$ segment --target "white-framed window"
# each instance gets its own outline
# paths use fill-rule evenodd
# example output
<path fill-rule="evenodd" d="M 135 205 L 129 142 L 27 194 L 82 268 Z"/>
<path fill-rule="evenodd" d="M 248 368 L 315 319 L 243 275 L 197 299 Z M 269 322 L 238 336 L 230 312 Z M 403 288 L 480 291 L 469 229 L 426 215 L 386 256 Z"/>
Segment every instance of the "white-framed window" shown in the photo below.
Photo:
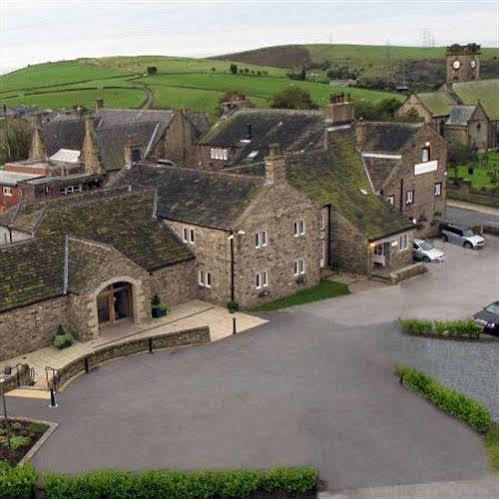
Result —
<path fill-rule="evenodd" d="M 266 247 L 267 245 L 267 233 L 266 231 L 262 231 L 255 234 L 255 248 L 260 249 L 258 248 Z"/>
<path fill-rule="evenodd" d="M 195 234 L 194 229 L 191 228 L 189 232 L 190 237 L 189 242 L 192 244 L 196 243 L 195 242 Z"/>
<path fill-rule="evenodd" d="M 210 158 L 212 159 L 225 160 L 225 162 L 228 158 L 228 150 L 224 148 L 210 148 Z"/>
<path fill-rule="evenodd" d="M 199 270 L 198 277 L 198 282 L 201 287 L 211 288 L 212 282 L 211 272 L 207 271 Z"/>
<path fill-rule="evenodd" d="M 399 241 L 399 250 L 402 251 L 406 250 L 408 247 L 408 235 L 406 234 L 404 234 L 400 236 Z"/>
<path fill-rule="evenodd" d="M 261 272 L 257 272 L 255 275 L 255 285 L 256 289 L 259 289 L 264 288 L 268 286 L 268 273 L 267 271 L 263 271 Z"/>
<path fill-rule="evenodd" d="M 4 186 L 3 189 L 3 195 L 11 197 L 13 195 L 12 192 L 12 187 L 8 186 Z"/>
<path fill-rule="evenodd" d="M 430 147 L 425 147 L 421 149 L 421 161 L 422 163 L 431 161 L 430 160 Z"/>
<path fill-rule="evenodd" d="M 325 266 L 325 261 L 326 245 L 326 241 L 324 240 L 323 239 L 320 243 L 320 268 L 324 268 Z"/>
<path fill-rule="evenodd" d="M 394 195 L 390 195 L 386 197 L 386 200 L 389 204 L 394 205 L 395 200 Z"/>
<path fill-rule="evenodd" d="M 183 242 L 193 244 L 195 243 L 195 234 L 194 229 L 186 227 L 182 227 L 182 238 Z"/>
<path fill-rule="evenodd" d="M 406 191 L 406 205 L 409 205 L 414 203 L 414 190 L 408 190 L 410 191 Z"/>
<path fill-rule="evenodd" d="M 321 213 L 320 224 L 320 229 L 321 231 L 325 230 L 325 214 L 323 213 Z"/>
<path fill-rule="evenodd" d="M 441 196 L 442 194 L 442 183 L 440 182 L 434 184 L 434 196 L 437 197 Z"/>
<path fill-rule="evenodd" d="M 294 275 L 297 276 L 305 274 L 306 270 L 305 258 L 299 258 L 294 261 Z"/>
<path fill-rule="evenodd" d="M 294 222 L 294 236 L 297 237 L 305 234 L 305 229 L 306 231 L 305 225 L 305 221 L 302 219 L 301 219 Z"/>

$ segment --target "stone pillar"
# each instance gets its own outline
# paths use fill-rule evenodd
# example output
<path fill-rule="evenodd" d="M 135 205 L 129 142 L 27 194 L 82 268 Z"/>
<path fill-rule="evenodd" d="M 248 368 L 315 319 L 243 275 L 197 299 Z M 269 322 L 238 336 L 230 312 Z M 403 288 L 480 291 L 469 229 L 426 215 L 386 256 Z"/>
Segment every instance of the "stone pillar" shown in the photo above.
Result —
<path fill-rule="evenodd" d="M 95 127 L 94 118 L 87 114 L 84 119 L 85 121 L 85 136 L 81 153 L 81 158 L 84 164 L 86 173 L 99 174 L 105 173 L 100 160 L 100 155 L 97 146 L 95 136 Z"/>
<path fill-rule="evenodd" d="M 367 140 L 367 123 L 362 117 L 357 120 L 355 128 L 356 144 L 361 150 L 364 146 Z"/>
<path fill-rule="evenodd" d="M 265 176 L 268 183 L 276 185 L 281 184 L 286 182 L 286 163 L 284 155 L 281 153 L 279 144 L 274 143 L 269 145 L 269 155 L 265 159 Z"/>
<path fill-rule="evenodd" d="M 334 125 L 347 124 L 352 123 L 354 119 L 354 106 L 350 94 L 345 95 L 344 93 L 336 95 L 332 94 L 330 97 L 330 101 L 325 110 L 325 116 L 326 124 L 330 126 Z"/>
<path fill-rule="evenodd" d="M 43 138 L 41 129 L 42 125 L 41 114 L 35 114 L 33 121 L 33 130 L 31 144 L 30 148 L 29 159 L 46 161 L 48 158 L 48 154 L 46 150 Z"/>

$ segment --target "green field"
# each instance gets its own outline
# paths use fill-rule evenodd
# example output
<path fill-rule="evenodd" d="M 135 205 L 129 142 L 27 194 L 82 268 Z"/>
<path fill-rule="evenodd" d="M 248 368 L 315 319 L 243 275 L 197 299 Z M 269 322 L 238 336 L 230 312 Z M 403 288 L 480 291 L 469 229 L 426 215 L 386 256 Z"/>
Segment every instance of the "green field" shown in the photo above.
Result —
<path fill-rule="evenodd" d="M 479 155 L 477 165 L 471 165 L 459 166 L 456 168 L 449 168 L 449 178 L 465 179 L 471 181 L 473 187 L 478 188 L 486 187 L 487 188 L 499 187 L 499 152 L 494 151 L 490 151 L 487 153 L 488 157 L 488 166 L 486 167 L 481 166 L 481 155 Z"/>
<path fill-rule="evenodd" d="M 144 105 L 147 99 L 146 86 L 153 93 L 152 108 L 186 108 L 207 113 L 214 117 L 218 101 L 225 92 L 235 90 L 245 93 L 258 107 L 269 107 L 273 94 L 294 84 L 308 90 L 317 104 L 322 107 L 328 102 L 329 95 L 334 92 L 344 92 L 344 88 L 334 87 L 321 83 L 291 80 L 285 76 L 286 69 L 244 64 L 238 67 L 250 70 L 248 74 L 231 74 L 230 62 L 204 59 L 192 59 L 155 56 L 137 57 L 110 57 L 98 59 L 82 59 L 34 65 L 0 77 L 0 101 L 8 106 L 20 104 L 53 109 L 68 109 L 77 105 L 92 108 L 96 98 L 104 98 L 105 107 L 137 108 Z M 348 89 L 356 100 L 374 102 L 393 97 L 402 101 L 401 95 L 356 88 Z M 147 66 L 156 66 L 159 74 L 147 76 Z"/>

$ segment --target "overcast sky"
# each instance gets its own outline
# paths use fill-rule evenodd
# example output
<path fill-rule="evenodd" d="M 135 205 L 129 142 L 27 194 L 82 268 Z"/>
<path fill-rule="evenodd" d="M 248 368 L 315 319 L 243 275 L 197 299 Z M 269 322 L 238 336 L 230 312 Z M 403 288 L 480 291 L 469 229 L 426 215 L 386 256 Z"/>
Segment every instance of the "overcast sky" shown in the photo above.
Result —
<path fill-rule="evenodd" d="M 195 1 L 173 2 L 161 0 L 140 1 L 50 0 L 0 0 L 1 17 L 0 26 L 0 68 L 3 72 L 32 63 L 89 56 L 153 54 L 202 57 L 272 45 L 300 43 L 353 43 L 383 45 L 388 41 L 393 45 L 422 46 L 422 30 L 427 30 L 434 38 L 436 45 L 474 41 L 486 46 L 498 46 L 498 0 L 485 0 L 313 1 Z"/>

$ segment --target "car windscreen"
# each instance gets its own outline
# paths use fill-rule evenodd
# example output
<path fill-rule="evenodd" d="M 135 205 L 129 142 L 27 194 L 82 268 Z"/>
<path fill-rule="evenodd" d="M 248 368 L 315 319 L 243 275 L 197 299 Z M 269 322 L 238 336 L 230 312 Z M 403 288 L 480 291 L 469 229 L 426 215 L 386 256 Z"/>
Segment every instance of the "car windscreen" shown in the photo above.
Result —
<path fill-rule="evenodd" d="M 463 229 L 463 236 L 468 237 L 470 237 L 474 235 L 473 231 L 470 229 Z"/>
<path fill-rule="evenodd" d="M 499 304 L 491 304 L 485 308 L 485 311 L 499 316 Z"/>
<path fill-rule="evenodd" d="M 428 251 L 433 249 L 432 245 L 425 241 L 422 241 L 420 244 L 421 249 Z"/>

